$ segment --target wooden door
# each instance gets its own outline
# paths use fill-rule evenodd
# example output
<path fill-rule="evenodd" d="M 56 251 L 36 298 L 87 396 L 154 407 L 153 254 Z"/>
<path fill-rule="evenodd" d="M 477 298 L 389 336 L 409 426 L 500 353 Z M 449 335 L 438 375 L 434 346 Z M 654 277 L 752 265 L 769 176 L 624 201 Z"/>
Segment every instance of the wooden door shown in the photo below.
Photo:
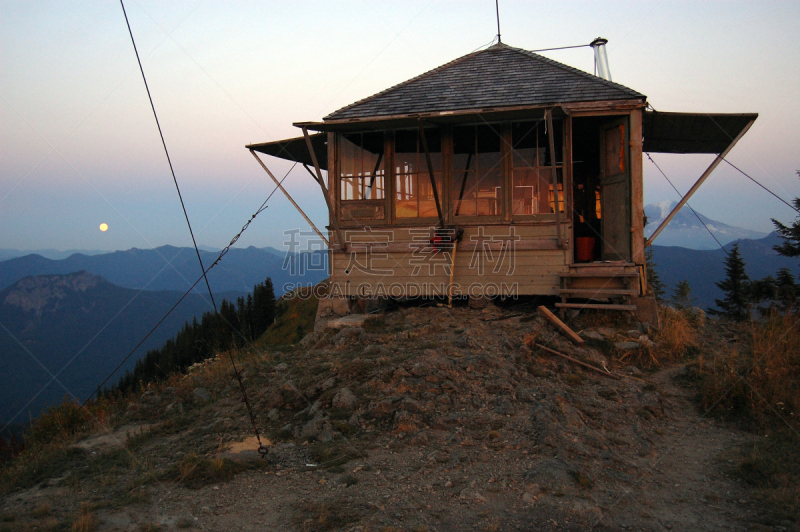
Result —
<path fill-rule="evenodd" d="M 629 154 L 628 144 L 629 134 L 627 117 L 610 121 L 601 126 L 600 137 L 601 196 L 602 200 L 601 212 L 602 232 L 602 252 L 601 256 L 603 260 L 631 260 L 631 244 Z"/>

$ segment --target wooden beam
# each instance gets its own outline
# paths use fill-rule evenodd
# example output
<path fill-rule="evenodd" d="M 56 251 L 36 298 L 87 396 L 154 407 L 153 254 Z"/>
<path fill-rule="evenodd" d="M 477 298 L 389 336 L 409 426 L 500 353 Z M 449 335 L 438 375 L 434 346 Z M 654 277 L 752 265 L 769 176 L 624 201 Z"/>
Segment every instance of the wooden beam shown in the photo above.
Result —
<path fill-rule="evenodd" d="M 585 341 L 544 306 L 539 306 L 537 309 L 538 313 L 546 319 L 552 324 L 574 344 L 580 346 L 584 346 Z"/>
<path fill-rule="evenodd" d="M 262 161 L 251 148 L 250 152 L 269 176 L 275 183 L 278 188 L 279 188 L 312 228 L 320 237 L 330 250 L 330 244 L 328 240 L 320 231 L 293 199 Z"/>
<path fill-rule="evenodd" d="M 553 128 L 552 113 L 552 108 L 545 111 L 548 133 L 548 137 L 551 160 L 551 179 L 554 192 L 554 210 L 556 221 L 558 247 L 563 246 L 563 241 L 559 205 L 558 182 L 556 164 L 556 157 Z"/>
<path fill-rule="evenodd" d="M 643 137 L 642 126 L 642 113 L 639 109 L 631 111 L 629 118 L 629 164 L 631 184 L 631 256 L 632 262 L 643 268 L 642 275 L 644 286 L 646 286 L 646 281 L 644 273 L 645 257 L 643 186 L 642 148 Z"/>
<path fill-rule="evenodd" d="M 334 214 L 332 221 L 338 242 L 342 249 L 346 250 L 347 246 L 342 236 L 338 221 L 338 216 L 332 205 L 328 190 L 325 185 L 322 176 L 320 168 L 308 131 L 306 127 L 302 127 L 303 134 L 316 172 L 316 179 L 322 190 L 329 212 Z M 335 168 L 331 170 L 335 172 Z"/>
<path fill-rule="evenodd" d="M 510 112 L 519 111 L 531 111 L 546 110 L 543 105 L 522 105 L 497 108 L 493 107 L 447 111 L 442 111 L 406 113 L 360 118 L 350 118 L 330 120 L 323 122 L 306 121 L 293 123 L 293 127 L 306 128 L 317 131 L 328 131 L 330 126 L 335 126 L 356 124 L 355 128 L 361 129 L 363 124 L 369 127 L 369 122 L 378 123 L 395 120 L 407 119 L 416 121 L 422 118 L 428 118 L 440 121 L 452 117 L 485 115 L 489 114 L 506 115 Z M 643 99 L 629 99 L 627 100 L 612 100 L 592 102 L 583 102 L 563 103 L 559 105 L 565 112 L 577 110 L 589 112 L 607 110 L 629 110 L 633 108 L 644 108 L 646 104 Z M 487 118 L 495 118 L 491 116 Z"/>
<path fill-rule="evenodd" d="M 478 248 L 486 251 L 500 251 L 513 248 L 514 251 L 536 251 L 543 250 L 547 251 L 560 249 L 554 239 L 521 239 L 510 246 L 502 241 L 487 241 L 479 242 L 462 240 L 452 245 L 465 252 L 471 252 Z M 406 253 L 427 248 L 431 246 L 429 242 L 407 241 L 395 241 L 393 242 L 358 242 L 359 248 L 369 247 L 372 252 L 391 253 Z M 330 250 L 337 252 L 342 250 L 335 244 Z"/>
<path fill-rule="evenodd" d="M 692 187 L 659 226 L 656 230 L 646 242 L 646 246 L 650 246 L 654 240 L 697 190 L 737 143 L 751 127 L 755 120 L 751 120 L 731 142 L 727 148 L 722 153 L 717 156 L 711 164 Z"/>

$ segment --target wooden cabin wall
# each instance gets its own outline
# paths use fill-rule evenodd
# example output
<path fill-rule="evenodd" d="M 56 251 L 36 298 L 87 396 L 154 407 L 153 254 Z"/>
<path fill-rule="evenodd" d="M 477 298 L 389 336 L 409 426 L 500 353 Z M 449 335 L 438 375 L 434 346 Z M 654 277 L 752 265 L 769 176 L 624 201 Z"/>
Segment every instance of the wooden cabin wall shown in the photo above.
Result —
<path fill-rule="evenodd" d="M 514 286 L 517 295 L 556 295 L 560 281 L 559 274 L 567 272 L 571 261 L 571 245 L 565 240 L 566 247 L 558 248 L 555 225 L 550 223 L 531 225 L 501 225 L 464 227 L 464 236 L 457 247 L 453 283 L 459 285 L 463 294 L 470 285 Z M 438 295 L 450 282 L 449 270 L 452 259 L 449 251 L 441 251 L 434 256 L 428 243 L 433 228 L 377 227 L 369 231 L 346 231 L 345 238 L 351 241 L 346 252 L 341 252 L 336 245 L 336 251 L 331 254 L 332 281 L 338 284 L 344 295 L 357 295 L 359 285 L 366 287 L 370 295 L 375 295 L 380 287 L 387 296 L 392 285 L 426 287 L 417 295 Z M 502 238 L 513 234 L 519 238 L 511 249 L 507 243 L 504 256 Z M 562 223 L 562 234 L 571 234 L 571 223 Z M 481 233 L 485 239 L 480 252 L 475 249 Z M 484 259 L 484 272 L 480 273 L 477 260 Z M 504 260 L 496 272 L 494 266 L 502 255 Z M 433 263 L 433 275 L 429 271 L 429 263 Z M 416 246 L 425 246 L 421 251 L 415 251 Z M 365 242 L 375 242 L 372 247 Z M 414 276 L 414 271 L 418 266 L 419 270 Z"/>

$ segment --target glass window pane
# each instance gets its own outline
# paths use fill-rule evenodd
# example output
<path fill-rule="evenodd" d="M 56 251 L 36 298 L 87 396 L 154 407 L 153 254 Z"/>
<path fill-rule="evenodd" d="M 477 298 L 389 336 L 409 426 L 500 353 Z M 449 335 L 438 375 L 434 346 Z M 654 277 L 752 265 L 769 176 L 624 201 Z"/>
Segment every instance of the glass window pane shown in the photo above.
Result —
<path fill-rule="evenodd" d="M 502 140 L 498 127 L 485 125 L 454 128 L 453 134 L 454 148 L 454 174 L 452 195 L 453 201 L 453 211 L 456 216 L 494 216 L 502 214 L 503 183 L 502 178 Z"/>
<path fill-rule="evenodd" d="M 418 130 L 400 130 L 395 132 L 395 215 L 399 218 L 434 217 L 438 216 L 424 149 Z M 442 165 L 441 142 L 441 135 L 439 130 L 434 128 L 425 128 L 425 135 L 438 189 L 441 194 L 441 169 Z"/>
<path fill-rule="evenodd" d="M 340 198 L 343 202 L 342 214 L 345 219 L 359 219 L 363 218 L 378 219 L 384 219 L 384 208 L 378 204 L 374 204 L 370 207 L 360 206 L 352 207 L 346 204 L 350 202 L 359 202 L 385 199 L 385 173 L 384 140 L 383 133 L 348 134 L 339 136 L 339 158 Z"/>
<path fill-rule="evenodd" d="M 513 149 L 512 164 L 513 168 L 512 179 L 513 190 L 512 197 L 512 208 L 514 214 L 530 215 L 554 212 L 553 207 L 554 195 L 552 190 L 551 163 L 548 132 L 544 120 L 532 122 L 521 122 L 512 124 L 512 145 Z M 561 158 L 563 153 L 563 124 L 561 120 L 554 120 L 553 127 L 557 173 L 559 181 L 559 204 L 560 212 L 564 212 L 564 201 L 562 177 L 563 162 Z"/>

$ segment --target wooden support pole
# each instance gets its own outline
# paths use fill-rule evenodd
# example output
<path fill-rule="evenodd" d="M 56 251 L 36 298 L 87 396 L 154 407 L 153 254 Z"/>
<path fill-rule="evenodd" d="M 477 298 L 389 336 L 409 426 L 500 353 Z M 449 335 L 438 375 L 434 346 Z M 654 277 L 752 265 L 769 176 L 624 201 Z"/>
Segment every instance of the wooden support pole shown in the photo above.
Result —
<path fill-rule="evenodd" d="M 574 344 L 578 346 L 583 346 L 586 342 L 544 306 L 539 306 L 537 309 L 538 313 L 546 319 L 558 329 Z"/>
<path fill-rule="evenodd" d="M 325 185 L 323 180 L 319 163 L 306 127 L 302 127 L 303 134 L 316 172 L 316 179 L 322 190 L 329 211 L 332 215 L 331 218 L 340 248 L 346 251 L 346 244 L 342 236 L 338 221 L 338 214 L 333 208 L 327 187 Z"/>
<path fill-rule="evenodd" d="M 557 240 L 559 248 L 563 246 L 562 230 L 561 226 L 559 206 L 560 201 L 559 197 L 557 171 L 556 166 L 556 158 L 552 115 L 552 109 L 546 109 L 545 115 L 548 132 L 548 137 L 551 160 L 551 179 L 554 195 L 554 210 L 556 222 L 557 234 Z"/>
<path fill-rule="evenodd" d="M 432 188 L 439 221 L 440 228 L 445 228 L 445 221 L 438 193 L 438 188 L 435 179 L 434 172 L 426 138 L 423 125 L 420 120 L 418 126 L 420 138 L 421 139 L 426 159 L 427 166 Z"/>
<path fill-rule="evenodd" d="M 731 142 L 725 150 L 717 156 L 711 164 L 687 193 L 683 197 L 646 242 L 646 246 L 651 246 L 653 241 L 686 203 L 690 198 L 703 183 L 737 143 L 750 128 L 754 122 L 752 119 Z"/>
<path fill-rule="evenodd" d="M 330 244 L 328 240 L 320 231 L 293 199 L 271 172 L 256 154 L 253 150 L 249 150 L 256 159 L 264 170 L 275 183 L 278 188 L 279 188 L 312 228 L 320 237 L 326 245 L 330 248 Z"/>
<path fill-rule="evenodd" d="M 458 242 L 454 236 L 452 246 L 451 269 L 449 278 L 448 293 L 448 308 L 452 308 L 453 290 L 453 282 L 455 269 L 456 257 L 456 253 Z"/>

